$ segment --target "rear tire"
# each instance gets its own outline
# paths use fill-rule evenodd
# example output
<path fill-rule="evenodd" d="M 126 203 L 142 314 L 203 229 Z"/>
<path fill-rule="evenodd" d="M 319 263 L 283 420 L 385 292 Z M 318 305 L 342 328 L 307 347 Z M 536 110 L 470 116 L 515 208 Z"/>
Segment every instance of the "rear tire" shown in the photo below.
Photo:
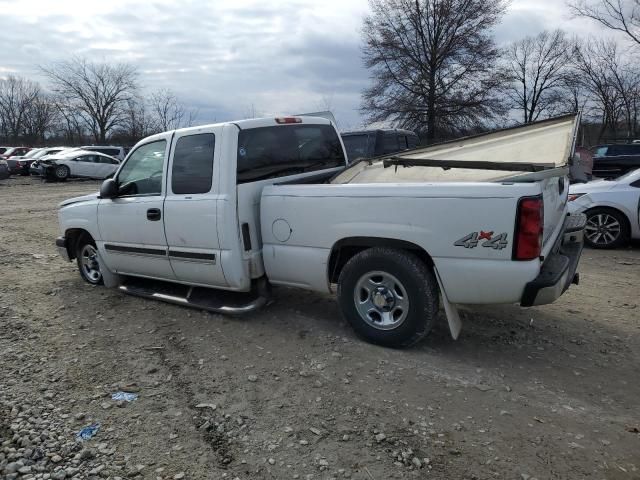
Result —
<path fill-rule="evenodd" d="M 341 271 L 338 282 L 338 301 L 344 317 L 361 337 L 373 343 L 394 348 L 403 348 L 413 345 L 427 335 L 433 326 L 437 315 L 439 302 L 437 282 L 431 269 L 419 258 L 411 252 L 392 248 L 374 247 L 363 251 L 351 258 Z"/>
<path fill-rule="evenodd" d="M 103 279 L 100 270 L 97 253 L 98 253 L 96 245 L 93 239 L 88 234 L 84 234 L 78 240 L 76 246 L 76 260 L 81 277 L 88 283 L 92 285 L 99 285 L 103 283 Z"/>
<path fill-rule="evenodd" d="M 586 212 L 587 218 L 587 223 L 585 227 L 585 242 L 589 247 L 597 249 L 615 249 L 627 243 L 630 236 L 630 230 L 629 223 L 625 215 L 615 209 L 603 208 L 595 208 Z"/>

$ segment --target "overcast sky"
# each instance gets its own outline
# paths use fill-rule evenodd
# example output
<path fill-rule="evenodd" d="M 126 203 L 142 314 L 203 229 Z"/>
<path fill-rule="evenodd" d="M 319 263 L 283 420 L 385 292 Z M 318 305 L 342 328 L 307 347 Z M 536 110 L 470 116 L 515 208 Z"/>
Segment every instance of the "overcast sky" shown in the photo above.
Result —
<path fill-rule="evenodd" d="M 242 118 L 252 114 L 299 113 L 324 109 L 329 103 L 343 129 L 357 127 L 361 122 L 359 113 L 360 93 L 368 82 L 367 72 L 362 66 L 360 47 L 360 28 L 368 7 L 367 0 L 227 0 L 189 1 L 67 0 L 58 2 L 50 0 L 0 0 L 0 77 L 12 73 L 40 80 L 37 66 L 79 55 L 98 61 L 114 62 L 127 61 L 139 66 L 141 84 L 147 89 L 170 88 L 183 102 L 200 110 L 196 123 L 207 123 Z M 495 32 L 497 42 L 504 43 L 546 29 L 561 27 L 572 33 L 602 33 L 598 26 L 587 21 L 571 19 L 564 0 L 513 0 L 508 12 Z"/>

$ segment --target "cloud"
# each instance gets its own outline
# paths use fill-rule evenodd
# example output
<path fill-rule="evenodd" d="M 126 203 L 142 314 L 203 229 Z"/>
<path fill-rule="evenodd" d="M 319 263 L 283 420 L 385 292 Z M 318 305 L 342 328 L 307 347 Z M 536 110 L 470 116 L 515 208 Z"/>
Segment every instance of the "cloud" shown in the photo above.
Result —
<path fill-rule="evenodd" d="M 199 122 L 228 120 L 245 116 L 251 110 L 266 114 L 317 110 L 330 103 L 339 121 L 346 127 L 356 127 L 361 122 L 358 111 L 361 90 L 368 84 L 368 75 L 362 64 L 359 31 L 368 8 L 366 0 L 282 0 L 267 3 L 262 0 L 208 1 L 187 0 L 179 2 L 164 0 L 137 2 L 129 0 L 112 0 L 108 2 L 24 0 L 0 2 L 4 22 L 0 34 L 3 56 L 0 62 L 0 75 L 15 73 L 38 79 L 38 66 L 80 55 L 97 61 L 133 63 L 139 68 L 141 82 L 147 89 L 170 88 L 187 104 L 199 109 Z M 570 19 L 562 0 L 515 0 L 501 25 L 495 29 L 497 42 L 504 43 L 547 28 L 574 28 L 576 21 Z"/>

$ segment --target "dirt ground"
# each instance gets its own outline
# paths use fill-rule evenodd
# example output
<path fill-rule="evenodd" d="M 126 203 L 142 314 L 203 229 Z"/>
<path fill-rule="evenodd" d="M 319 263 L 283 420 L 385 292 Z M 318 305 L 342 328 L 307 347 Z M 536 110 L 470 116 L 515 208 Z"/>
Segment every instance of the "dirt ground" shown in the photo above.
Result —
<path fill-rule="evenodd" d="M 398 351 L 373 346 L 358 339 L 343 320 L 333 298 L 288 289 L 276 289 L 277 302 L 264 310 L 239 318 L 230 318 L 133 297 L 83 283 L 74 264 L 57 257 L 53 241 L 58 234 L 56 206 L 62 199 L 95 191 L 97 182 L 41 183 L 35 180 L 18 178 L 0 182 L 0 478 L 63 478 L 314 479 L 347 478 L 374 480 L 393 478 L 458 479 L 640 479 L 640 245 L 614 251 L 585 250 L 581 262 L 581 281 L 553 305 L 528 309 L 515 306 L 480 307 L 465 312 L 461 339 L 452 341 L 443 319 L 428 338 L 413 349 Z M 95 438 L 75 445 L 74 433 L 91 423 L 101 423 Z M 110 394 L 121 389 L 138 392 L 138 399 L 130 403 L 114 402 Z M 37 458 L 30 442 L 39 444 L 46 458 L 39 463 L 26 457 Z"/>

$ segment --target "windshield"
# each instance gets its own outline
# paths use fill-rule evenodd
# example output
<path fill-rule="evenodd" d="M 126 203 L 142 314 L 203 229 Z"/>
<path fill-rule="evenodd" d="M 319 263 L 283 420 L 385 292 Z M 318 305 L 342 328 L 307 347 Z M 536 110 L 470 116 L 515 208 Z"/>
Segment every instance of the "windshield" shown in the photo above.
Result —
<path fill-rule="evenodd" d="M 607 155 L 606 154 L 608 148 L 605 146 L 601 147 L 598 147 L 595 152 L 594 156 L 598 156 L 598 157 Z"/>
<path fill-rule="evenodd" d="M 282 126 L 265 127 L 241 130 L 238 139 L 237 168 L 237 183 L 243 183 L 325 169 L 345 166 L 345 159 L 341 144 L 334 128 L 330 125 L 284 125 Z"/>
<path fill-rule="evenodd" d="M 37 156 L 35 155 L 41 151 L 39 149 L 35 149 L 30 151 L 24 155 L 24 158 L 33 158 Z"/>
<path fill-rule="evenodd" d="M 52 150 L 43 150 L 38 152 L 35 156 L 35 158 L 40 158 L 48 155 L 52 155 L 60 152 L 64 150 L 62 149 L 54 149 Z"/>

